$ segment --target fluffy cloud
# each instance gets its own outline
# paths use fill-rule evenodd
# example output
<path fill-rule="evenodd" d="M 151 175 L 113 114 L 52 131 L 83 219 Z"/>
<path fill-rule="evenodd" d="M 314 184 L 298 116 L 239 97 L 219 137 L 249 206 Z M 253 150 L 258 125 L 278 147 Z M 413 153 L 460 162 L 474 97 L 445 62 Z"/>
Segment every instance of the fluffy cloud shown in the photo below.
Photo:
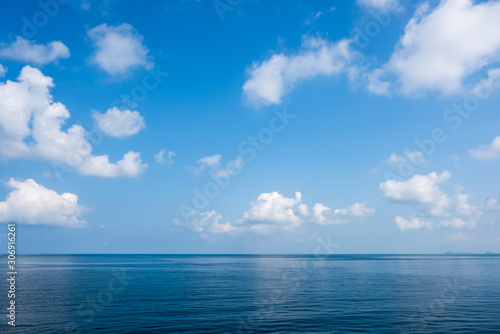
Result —
<path fill-rule="evenodd" d="M 352 205 L 345 209 L 336 209 L 334 210 L 334 214 L 342 216 L 364 217 L 366 217 L 374 214 L 376 210 L 369 208 L 366 207 L 366 202 L 362 202 L 364 203 L 356 203 Z"/>
<path fill-rule="evenodd" d="M 174 163 L 173 157 L 174 158 L 176 154 L 175 152 L 169 151 L 168 150 L 167 155 L 165 158 L 165 153 L 166 153 L 165 149 L 161 149 L 158 153 L 154 155 L 154 157 L 157 163 L 161 165 L 165 165 L 169 167 L 173 165 Z"/>
<path fill-rule="evenodd" d="M 109 26 L 105 24 L 99 25 L 88 31 L 88 35 L 91 39 L 96 50 L 92 59 L 98 66 L 111 75 L 121 75 L 125 74 L 130 70 L 137 67 L 142 67 L 149 68 L 154 64 L 148 60 L 149 51 L 143 43 L 143 37 L 130 25 L 125 23 L 118 26 Z"/>
<path fill-rule="evenodd" d="M 277 192 L 273 192 L 271 193 L 263 193 L 258 196 L 257 200 L 250 203 L 250 209 L 243 214 L 243 219 L 248 221 L 272 223 L 277 223 L 287 225 L 293 228 L 301 224 L 301 218 L 297 215 L 298 205 L 301 201 L 302 196 L 300 192 L 295 192 L 295 198 L 287 198 Z"/>
<path fill-rule="evenodd" d="M 471 0 L 444 0 L 433 10 L 427 2 L 421 5 L 407 25 L 403 36 L 398 46 L 387 63 L 380 69 L 375 78 L 378 83 L 374 87 L 379 88 L 383 85 L 387 85 L 387 81 L 379 81 L 380 77 L 384 75 L 396 75 L 396 87 L 404 94 L 411 94 L 429 91 L 437 91 L 447 94 L 460 92 L 464 81 L 468 76 L 489 65 L 499 60 L 500 46 L 500 1 L 487 1 L 475 3 Z M 371 90 L 376 93 L 376 89 Z"/>
<path fill-rule="evenodd" d="M 436 227 L 469 228 L 474 228 L 477 224 L 479 219 L 486 213 L 500 208 L 497 201 L 493 199 L 489 200 L 481 206 L 474 206 L 469 203 L 469 194 L 457 193 L 452 196 L 447 195 L 440 189 L 438 185 L 443 182 L 448 180 L 452 175 L 446 171 L 440 175 L 433 173 L 426 175 L 417 175 L 406 181 L 400 181 L 390 180 L 380 184 L 380 189 L 383 197 L 399 202 L 409 202 L 416 203 L 421 205 L 420 211 L 409 218 L 404 218 L 398 215 L 395 219 L 397 227 L 402 231 Z"/>
<path fill-rule="evenodd" d="M 107 110 L 107 112 L 103 114 L 96 112 L 92 115 L 98 128 L 107 135 L 114 137 L 125 137 L 135 135 L 141 130 L 145 128 L 145 124 L 144 119 L 139 112 L 127 110 L 121 111 L 116 107 L 114 107 Z"/>
<path fill-rule="evenodd" d="M 327 207 L 320 203 L 316 203 L 313 207 L 313 216 L 319 224 L 324 224 L 328 222 L 329 220 L 326 216 L 327 214 L 331 212 L 331 208 Z"/>
<path fill-rule="evenodd" d="M 279 227 L 288 230 L 292 230 L 307 222 L 312 222 L 325 225 L 330 224 L 335 224 L 348 223 L 351 218 L 360 218 L 367 217 L 374 214 L 376 210 L 366 207 L 366 202 L 360 203 L 356 203 L 344 209 L 332 209 L 320 203 L 316 203 L 312 208 L 312 213 L 311 218 L 308 206 L 302 202 L 302 196 L 300 192 L 296 192 L 294 198 L 288 198 L 276 192 L 270 193 L 263 193 L 258 196 L 257 200 L 250 203 L 250 209 L 244 213 L 242 223 L 250 223 L 250 229 L 267 232 Z"/>
<path fill-rule="evenodd" d="M 224 224 L 220 223 L 222 216 L 213 210 L 200 213 L 192 212 L 188 215 L 188 220 L 187 224 L 182 224 L 177 221 L 176 220 L 176 224 L 184 226 L 194 232 L 203 233 L 228 233 L 237 231 L 238 227 L 230 224 L 229 222 L 225 223 Z"/>
<path fill-rule="evenodd" d="M 92 154 L 92 146 L 87 138 L 88 134 L 81 125 L 73 125 L 65 131 L 60 130 L 62 126 L 70 116 L 69 112 L 64 105 L 58 102 L 54 102 L 50 90 L 54 85 L 51 78 L 45 76 L 37 69 L 27 66 L 22 69 L 17 82 L 8 81 L 4 84 L 0 82 L 0 155 L 9 158 L 25 158 L 47 160 L 59 165 L 69 166 L 81 174 L 106 177 L 129 176 L 135 176 L 147 166 L 141 162 L 139 153 L 131 152 L 124 155 L 123 159 L 115 163 L 110 163 L 107 155 L 96 156 Z"/>
<path fill-rule="evenodd" d="M 70 58 L 70 50 L 60 41 L 54 41 L 47 44 L 37 44 L 33 41 L 27 40 L 20 36 L 11 44 L 0 44 L 0 58 L 11 59 L 33 64 L 42 65 L 58 60 L 60 58 Z"/>
<path fill-rule="evenodd" d="M 495 138 L 491 144 L 487 146 L 483 146 L 475 149 L 470 150 L 469 153 L 472 157 L 478 160 L 488 161 L 500 157 L 500 136 Z"/>
<path fill-rule="evenodd" d="M 348 223 L 349 221 L 346 217 L 357 217 L 359 218 L 371 216 L 375 213 L 375 209 L 367 208 L 365 202 L 361 203 L 356 203 L 344 209 L 337 209 L 333 210 L 326 206 L 321 203 L 316 203 L 313 207 L 313 217 L 316 223 L 327 225 L 328 224 L 337 224 Z"/>
<path fill-rule="evenodd" d="M 333 210 L 319 203 L 315 204 L 312 210 L 312 216 L 307 205 L 302 202 L 302 196 L 300 192 L 295 192 L 294 197 L 288 198 L 277 192 L 261 193 L 255 201 L 250 202 L 250 208 L 244 213 L 242 218 L 233 222 L 228 222 L 221 224 L 222 217 L 213 211 L 211 212 L 197 213 L 194 211 L 186 215 L 184 224 L 178 221 L 174 221 L 179 225 L 184 226 L 190 230 L 201 233 L 211 232 L 216 233 L 236 232 L 240 233 L 245 232 L 249 232 L 265 234 L 277 231 L 292 231 L 306 223 L 332 224 L 339 223 L 348 223 L 350 218 L 354 217 L 358 218 L 370 216 L 376 211 L 366 207 L 366 203 L 356 203 L 345 209 L 339 209 Z"/>
<path fill-rule="evenodd" d="M 83 227 L 87 223 L 79 218 L 84 209 L 78 203 L 78 197 L 74 194 L 68 193 L 58 194 L 54 191 L 46 188 L 31 179 L 24 181 L 17 181 L 11 178 L 6 184 L 9 188 L 13 189 L 7 196 L 6 200 L 0 203 L 0 222 L 12 222 L 43 225 L 53 225 L 71 227 Z"/>
<path fill-rule="evenodd" d="M 277 104 L 281 103 L 283 96 L 292 89 L 296 83 L 322 75 L 328 76 L 334 75 L 346 70 L 348 64 L 352 57 L 352 53 L 349 48 L 350 41 L 346 40 L 342 40 L 337 43 L 332 43 L 326 40 L 317 38 L 305 37 L 300 50 L 295 54 L 290 55 L 280 54 L 275 54 L 268 59 L 261 62 L 254 62 L 249 70 L 249 74 L 250 78 L 244 83 L 243 90 L 249 101 L 257 105 L 264 105 Z"/>
<path fill-rule="evenodd" d="M 105 177 L 109 178 L 122 177 L 134 177 L 141 173 L 146 168 L 146 164 L 143 164 L 140 158 L 140 154 L 136 152 L 130 151 L 124 155 L 123 158 L 115 163 L 110 163 L 108 155 L 92 156 L 94 155 L 87 156 L 77 168 L 79 173 L 84 175 Z"/>
<path fill-rule="evenodd" d="M 417 217 L 413 217 L 409 219 L 406 219 L 398 215 L 395 219 L 398 228 L 402 231 L 426 228 L 430 229 L 431 227 L 431 223 L 427 221 L 426 221 L 422 218 Z"/>
<path fill-rule="evenodd" d="M 416 175 L 406 181 L 389 180 L 380 184 L 380 190 L 383 197 L 391 200 L 403 202 L 411 202 L 432 204 L 431 212 L 435 215 L 440 215 L 449 204 L 449 197 L 439 189 L 438 184 L 446 181 L 452 176 L 448 171 L 444 171 L 440 176 L 435 173 L 431 173 L 427 175 Z"/>

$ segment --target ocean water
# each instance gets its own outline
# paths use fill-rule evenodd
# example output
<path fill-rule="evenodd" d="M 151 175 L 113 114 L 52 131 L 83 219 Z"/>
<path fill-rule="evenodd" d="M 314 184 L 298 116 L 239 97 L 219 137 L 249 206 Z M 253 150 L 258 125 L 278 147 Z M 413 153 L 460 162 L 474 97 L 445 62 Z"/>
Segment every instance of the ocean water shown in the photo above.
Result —
<path fill-rule="evenodd" d="M 382 255 L 341 255 L 325 258 L 310 256 L 209 256 L 117 255 L 75 255 L 71 256 L 19 256 L 18 261 L 16 291 L 16 328 L 6 325 L 8 318 L 3 314 L 0 333 L 349 333 L 500 333 L 500 256 L 412 256 Z M 1 280 L 2 310 L 6 314 L 8 285 L 5 280 Z"/>

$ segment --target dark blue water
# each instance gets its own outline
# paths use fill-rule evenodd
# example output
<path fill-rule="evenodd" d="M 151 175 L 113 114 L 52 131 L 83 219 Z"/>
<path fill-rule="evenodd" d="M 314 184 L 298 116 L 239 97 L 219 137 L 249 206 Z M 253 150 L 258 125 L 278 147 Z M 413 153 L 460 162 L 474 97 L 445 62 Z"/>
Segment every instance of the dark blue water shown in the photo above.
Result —
<path fill-rule="evenodd" d="M 16 328 L 7 326 L 7 280 L 1 280 L 2 321 L 0 329 L 1 333 L 341 333 L 346 332 L 393 333 L 500 333 L 500 256 L 342 256 L 320 259 L 314 257 L 296 256 L 146 256 L 108 255 L 78 256 L 22 256 L 18 258 L 16 306 Z"/>

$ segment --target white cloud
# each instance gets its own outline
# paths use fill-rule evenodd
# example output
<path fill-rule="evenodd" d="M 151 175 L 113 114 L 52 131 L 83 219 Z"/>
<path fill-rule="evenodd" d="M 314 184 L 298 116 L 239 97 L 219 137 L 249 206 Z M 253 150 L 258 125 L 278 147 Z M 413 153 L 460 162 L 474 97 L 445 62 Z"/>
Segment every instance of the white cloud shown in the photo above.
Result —
<path fill-rule="evenodd" d="M 210 167 L 214 169 L 218 168 L 220 165 L 220 161 L 222 157 L 222 155 L 218 154 L 214 154 L 216 155 L 208 156 L 204 157 L 197 160 L 197 162 L 199 165 L 196 169 L 192 169 L 194 174 L 198 174 L 203 171 L 206 167 Z"/>
<path fill-rule="evenodd" d="M 388 199 L 396 201 L 404 202 L 427 203 L 432 205 L 431 213 L 435 215 L 442 215 L 444 211 L 449 204 L 449 197 L 439 189 L 438 184 L 446 181 L 452 176 L 448 171 L 444 171 L 440 176 L 435 173 L 431 173 L 427 175 L 420 175 L 418 174 L 406 181 L 389 180 L 380 184 L 380 189 L 382 196 Z"/>
<path fill-rule="evenodd" d="M 158 153 L 154 155 L 154 157 L 157 163 L 161 165 L 165 165 L 169 167 L 173 165 L 174 163 L 173 157 L 174 158 L 176 154 L 176 153 L 168 150 L 167 155 L 165 158 L 166 149 L 161 149 Z"/>
<path fill-rule="evenodd" d="M 237 174 L 241 169 L 244 163 L 243 159 L 240 155 L 236 156 L 235 160 L 228 162 L 225 167 L 221 167 L 221 161 L 222 155 L 218 154 L 213 155 L 204 157 L 197 160 L 197 163 L 200 165 L 196 168 L 187 168 L 190 170 L 196 175 L 203 171 L 208 167 L 211 171 L 215 177 L 222 179 Z"/>
<path fill-rule="evenodd" d="M 478 160 L 488 161 L 500 157 L 500 136 L 495 138 L 491 144 L 487 146 L 483 146 L 475 149 L 470 150 L 469 153 L 472 157 Z"/>
<path fill-rule="evenodd" d="M 488 199 L 485 205 L 486 209 L 491 210 L 500 210 L 500 201 L 496 199 Z"/>
<path fill-rule="evenodd" d="M 56 61 L 60 58 L 70 58 L 70 52 L 66 45 L 59 41 L 54 41 L 47 44 L 37 44 L 33 41 L 27 40 L 20 36 L 11 44 L 0 44 L 0 58 L 15 60 L 32 64 L 43 65 Z"/>
<path fill-rule="evenodd" d="M 346 209 L 336 209 L 334 210 L 334 214 L 345 216 L 362 217 L 366 217 L 374 214 L 376 210 L 369 208 L 366 207 L 366 202 L 362 202 L 364 203 L 356 203 L 350 206 Z"/>
<path fill-rule="evenodd" d="M 331 212 L 331 208 L 330 208 L 326 206 L 321 203 L 316 203 L 313 207 L 313 215 L 317 223 L 322 224 L 326 224 L 330 221 L 326 216 L 327 214 Z"/>
<path fill-rule="evenodd" d="M 423 228 L 427 228 L 430 229 L 431 227 L 431 223 L 421 218 L 417 217 L 413 217 L 409 219 L 406 219 L 398 215 L 395 219 L 398 228 L 402 231 L 419 229 Z"/>
<path fill-rule="evenodd" d="M 141 173 L 146 168 L 146 164 L 142 164 L 139 153 L 130 151 L 124 155 L 123 158 L 115 163 L 110 163 L 108 155 L 89 156 L 79 165 L 77 169 L 79 173 L 85 175 L 105 177 L 109 178 L 122 177 L 134 177 Z"/>
<path fill-rule="evenodd" d="M 310 214 L 308 206 L 302 202 L 302 196 L 300 192 L 295 192 L 295 198 L 288 198 L 276 192 L 270 193 L 263 193 L 258 196 L 257 200 L 250 203 L 250 209 L 244 213 L 241 223 L 251 222 L 250 228 L 262 231 L 271 231 L 278 227 L 282 228 L 289 231 L 295 229 L 306 222 L 314 222 L 322 225 L 349 223 L 351 217 L 361 218 L 370 216 L 374 214 L 376 210 L 366 207 L 366 202 L 360 203 L 356 203 L 345 209 L 337 209 L 333 210 L 321 203 L 316 203 L 312 208 L 312 216 L 307 218 Z M 260 224 L 253 224 L 258 221 Z"/>
<path fill-rule="evenodd" d="M 332 43 L 323 39 L 308 37 L 304 37 L 301 49 L 295 54 L 290 55 L 280 54 L 275 54 L 268 59 L 261 62 L 254 62 L 249 71 L 250 78 L 244 83 L 243 90 L 249 101 L 257 105 L 261 105 L 278 104 L 282 102 L 282 97 L 292 89 L 296 83 L 319 76 L 331 76 L 346 70 L 348 64 L 352 57 L 352 53 L 349 48 L 350 41 L 346 40 L 342 40 L 336 43 Z"/>
<path fill-rule="evenodd" d="M 0 78 L 4 76 L 7 71 L 7 70 L 1 63 L 0 65 Z"/>
<path fill-rule="evenodd" d="M 482 80 L 471 90 L 471 94 L 481 97 L 482 96 L 488 96 L 495 88 L 499 86 L 500 82 L 500 68 L 492 68 L 487 71 L 487 78 Z M 485 95 L 485 89 L 489 91 Z"/>
<path fill-rule="evenodd" d="M 381 11 L 385 11 L 390 10 L 394 8 L 398 8 L 399 4 L 398 0 L 357 0 L 358 5 L 369 8 Z"/>
<path fill-rule="evenodd" d="M 451 174 L 446 171 L 439 175 L 432 173 L 425 175 L 417 175 L 404 182 L 398 182 L 394 180 L 390 180 L 381 184 L 380 189 L 383 196 L 389 199 L 401 202 L 411 202 L 421 204 L 420 212 L 409 218 L 405 218 L 398 216 L 395 220 L 398 227 L 401 231 L 412 229 L 440 227 L 467 228 L 473 228 L 477 225 L 480 218 L 489 211 L 500 208 L 497 201 L 493 199 L 489 200 L 481 206 L 474 206 L 469 203 L 470 194 L 457 193 L 453 196 L 449 196 L 439 189 L 438 184 L 442 183 L 450 178 Z"/>
<path fill-rule="evenodd" d="M 366 207 L 366 203 L 356 203 L 345 209 L 340 209 L 332 210 L 320 203 L 315 204 L 311 214 L 307 205 L 302 202 L 302 196 L 300 192 L 295 192 L 295 196 L 291 198 L 286 197 L 277 192 L 261 193 L 255 201 L 250 202 L 250 208 L 243 215 L 242 219 L 221 224 L 222 217 L 213 211 L 201 213 L 192 212 L 186 215 L 185 220 L 185 224 L 175 220 L 177 225 L 184 226 L 195 232 L 204 233 L 209 232 L 213 233 L 234 232 L 252 232 L 262 234 L 266 234 L 278 231 L 294 231 L 305 223 L 333 224 L 348 223 L 350 218 L 354 217 L 359 218 L 370 216 L 376 211 Z"/>
<path fill-rule="evenodd" d="M 456 197 L 456 203 L 455 208 L 456 206 L 455 213 L 464 216 L 471 216 L 475 215 L 478 211 L 478 208 L 469 204 L 468 202 L 469 198 L 469 195 L 465 194 L 458 194 Z"/>
<path fill-rule="evenodd" d="M 304 204 L 305 203 L 300 203 L 297 208 L 299 215 L 304 216 L 308 216 L 310 214 L 308 205 Z"/>
<path fill-rule="evenodd" d="M 235 175 L 242 167 L 244 163 L 243 159 L 239 154 L 234 160 L 227 163 L 225 168 L 220 168 L 216 169 L 215 174 L 216 178 L 226 178 L 230 176 Z"/>
<path fill-rule="evenodd" d="M 94 47 L 96 51 L 92 59 L 98 66 L 111 75 L 121 75 L 125 74 L 134 68 L 139 67 L 149 68 L 154 65 L 149 59 L 148 55 L 149 51 L 143 43 L 143 37 L 129 24 L 124 23 L 118 26 L 109 26 L 105 24 L 99 25 L 88 31 L 88 35 L 93 42 Z"/>
<path fill-rule="evenodd" d="M 110 163 L 107 155 L 96 156 L 92 155 L 92 147 L 87 137 L 87 132 L 79 125 L 72 125 L 65 131 L 60 130 L 62 126 L 70 116 L 69 112 L 64 105 L 58 102 L 54 102 L 50 90 L 54 85 L 51 78 L 44 76 L 39 70 L 26 65 L 22 70 L 17 82 L 9 81 L 0 84 L 0 155 L 9 158 L 23 158 L 47 160 L 55 164 L 60 164 L 71 167 L 81 174 L 107 177 L 128 176 L 135 176 L 147 166 L 141 163 L 139 153 L 131 152 L 124 155 L 123 159 L 115 163 Z"/>
<path fill-rule="evenodd" d="M 116 106 L 107 110 L 107 112 L 103 114 L 96 112 L 92 114 L 98 128 L 105 134 L 116 138 L 131 136 L 136 134 L 141 130 L 145 128 L 144 118 L 136 111 L 126 110 L 120 111 Z"/>
<path fill-rule="evenodd" d="M 250 203 L 251 208 L 243 214 L 243 221 L 258 222 L 276 224 L 286 229 L 291 230 L 301 225 L 304 221 L 312 221 L 321 224 L 332 224 L 349 223 L 349 217 L 366 217 L 374 214 L 375 210 L 366 207 L 366 203 L 356 203 L 345 209 L 337 209 L 333 210 L 321 203 L 316 203 L 312 208 L 312 216 L 309 220 L 304 220 L 310 213 L 307 205 L 301 202 L 302 198 L 301 192 L 296 192 L 294 198 L 288 198 L 276 192 L 270 193 L 263 193 L 258 196 L 257 200 Z"/>
<path fill-rule="evenodd" d="M 473 2 L 472 0 L 443 0 L 436 8 L 431 9 L 429 3 L 425 3 L 419 7 L 405 28 L 405 32 L 389 61 L 381 68 L 385 74 L 390 75 L 395 74 L 397 79 L 395 83 L 398 90 L 405 94 L 411 94 L 429 91 L 437 91 L 447 94 L 461 92 L 463 88 L 463 83 L 470 75 L 500 59 L 500 6 L 500 2 L 496 1 Z"/>
<path fill-rule="evenodd" d="M 462 228 L 466 227 L 473 228 L 477 225 L 475 220 L 466 221 L 460 218 L 455 218 L 448 220 L 444 220 L 439 223 L 439 225 L 445 227 Z"/>
<path fill-rule="evenodd" d="M 7 196 L 6 200 L 0 203 L 0 222 L 12 222 L 42 225 L 53 225 L 69 227 L 84 227 L 87 223 L 79 218 L 84 209 L 77 203 L 78 199 L 77 195 L 70 193 L 64 193 L 60 195 L 55 192 L 40 185 L 30 178 L 25 181 L 17 181 L 11 178 L 6 184 L 9 188 L 13 189 Z"/>
<path fill-rule="evenodd" d="M 348 217 L 354 217 L 361 218 L 370 216 L 374 214 L 376 210 L 366 207 L 366 202 L 362 203 L 355 203 L 347 208 L 341 209 L 332 209 L 326 206 L 321 203 L 316 203 L 313 207 L 313 213 L 314 221 L 320 224 L 328 225 L 329 224 L 340 224 L 349 222 Z"/>
<path fill-rule="evenodd" d="M 408 149 L 405 149 L 402 156 L 395 153 L 392 153 L 388 160 L 388 163 L 392 166 L 396 167 L 403 163 L 409 162 L 413 165 L 417 165 L 415 166 L 421 165 L 426 162 L 426 160 L 423 154 L 423 152 L 418 150 L 412 151 Z"/>
<path fill-rule="evenodd" d="M 177 225 L 185 226 L 189 229 L 194 232 L 203 233 L 225 233 L 236 232 L 239 227 L 231 225 L 229 222 L 223 224 L 219 222 L 223 217 L 213 210 L 200 213 L 192 212 L 188 215 L 188 221 L 185 225 L 176 220 Z"/>
<path fill-rule="evenodd" d="M 287 225 L 291 228 L 296 227 L 301 224 L 301 218 L 298 216 L 297 207 L 300 202 L 302 196 L 300 192 L 295 192 L 295 198 L 287 198 L 277 192 L 273 192 L 271 193 L 263 193 L 258 196 L 257 200 L 250 203 L 250 209 L 243 214 L 243 219 L 249 221 L 272 223 L 277 223 Z"/>

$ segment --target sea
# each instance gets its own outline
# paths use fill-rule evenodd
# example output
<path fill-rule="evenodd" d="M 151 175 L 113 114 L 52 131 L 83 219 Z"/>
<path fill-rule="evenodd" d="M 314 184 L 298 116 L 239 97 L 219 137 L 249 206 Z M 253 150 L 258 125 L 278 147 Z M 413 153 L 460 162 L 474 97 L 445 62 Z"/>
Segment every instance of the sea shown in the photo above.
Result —
<path fill-rule="evenodd" d="M 0 257 L 5 266 L 5 278 L 0 281 L 1 311 L 0 333 L 279 333 L 500 333 L 500 255 L 336 255 L 323 257 L 304 255 L 72 255 L 24 256 L 17 256 L 15 291 L 15 326 L 8 325 L 9 311 L 7 260 L 5 256 Z"/>

